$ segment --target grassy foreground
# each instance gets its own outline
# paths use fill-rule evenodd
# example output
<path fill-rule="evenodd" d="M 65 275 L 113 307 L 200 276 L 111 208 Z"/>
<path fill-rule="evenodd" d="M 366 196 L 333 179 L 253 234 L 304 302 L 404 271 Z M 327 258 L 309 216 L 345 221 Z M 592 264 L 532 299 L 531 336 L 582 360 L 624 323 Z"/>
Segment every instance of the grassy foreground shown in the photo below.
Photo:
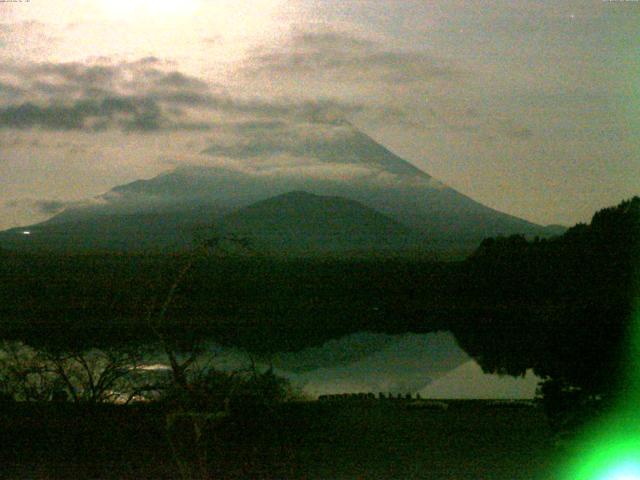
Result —
<path fill-rule="evenodd" d="M 6 478 L 70 479 L 75 478 L 228 478 L 373 479 L 485 479 L 489 480 L 548 479 L 554 463 L 551 435 L 543 412 L 537 408 L 504 408 L 480 401 L 453 402 L 446 411 L 423 409 L 411 410 L 402 405 L 382 402 L 339 404 L 316 402 L 287 403 L 269 411 L 246 411 L 219 421 L 201 423 L 197 439 L 191 424 L 175 422 L 169 436 L 165 414 L 158 405 L 93 406 L 17 404 L 0 407 L 0 477 Z M 178 469 L 178 459 L 184 469 Z"/>

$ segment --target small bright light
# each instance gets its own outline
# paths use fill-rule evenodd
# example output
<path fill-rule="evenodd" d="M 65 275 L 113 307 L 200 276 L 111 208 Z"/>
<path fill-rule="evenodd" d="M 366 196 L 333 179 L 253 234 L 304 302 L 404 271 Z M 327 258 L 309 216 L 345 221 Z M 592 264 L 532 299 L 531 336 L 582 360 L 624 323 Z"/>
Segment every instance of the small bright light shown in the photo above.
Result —
<path fill-rule="evenodd" d="M 21 234 L 26 235 L 31 235 L 31 231 L 27 230 L 21 232 L 23 233 Z"/>

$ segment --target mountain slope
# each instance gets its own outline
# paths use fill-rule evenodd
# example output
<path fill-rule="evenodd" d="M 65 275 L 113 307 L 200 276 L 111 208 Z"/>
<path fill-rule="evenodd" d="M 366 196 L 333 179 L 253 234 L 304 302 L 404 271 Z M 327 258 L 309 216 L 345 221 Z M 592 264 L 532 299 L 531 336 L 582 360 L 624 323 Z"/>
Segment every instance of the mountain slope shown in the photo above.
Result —
<path fill-rule="evenodd" d="M 214 219 L 220 217 L 220 212 L 214 208 L 202 208 L 173 211 L 130 213 L 110 213 L 102 212 L 93 215 L 87 212 L 67 218 L 63 215 L 33 226 L 11 229 L 0 233 L 0 245 L 8 249 L 35 251 L 56 251 L 68 253 L 88 251 L 151 251 L 156 252 L 171 251 L 177 248 L 188 248 L 194 244 L 194 238 L 202 231 L 210 230 L 210 222 L 206 224 L 206 219 Z"/>
<path fill-rule="evenodd" d="M 496 374 L 490 374 L 484 373 L 479 365 L 473 360 L 469 360 L 427 386 L 419 392 L 423 398 L 436 399 L 533 399 L 540 379 L 530 371 L 523 377 L 500 376 Z"/>

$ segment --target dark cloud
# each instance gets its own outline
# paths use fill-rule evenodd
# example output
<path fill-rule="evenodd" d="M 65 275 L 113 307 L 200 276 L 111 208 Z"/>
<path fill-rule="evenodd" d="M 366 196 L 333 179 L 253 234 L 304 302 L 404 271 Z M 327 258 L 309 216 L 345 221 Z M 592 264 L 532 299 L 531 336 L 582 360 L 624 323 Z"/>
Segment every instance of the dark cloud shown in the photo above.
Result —
<path fill-rule="evenodd" d="M 147 57 L 137 61 L 112 64 L 106 58 L 104 64 L 89 65 L 78 62 L 58 63 L 35 63 L 17 66 L 4 66 L 4 71 L 20 78 L 23 84 L 33 93 L 49 96 L 55 96 L 54 100 L 61 100 L 60 95 L 73 96 L 77 97 L 104 94 L 118 94 L 141 95 L 155 89 L 164 89 L 194 91 L 202 91 L 207 85 L 199 80 L 176 71 L 163 71 L 161 62 L 154 57 Z"/>
<path fill-rule="evenodd" d="M 313 123 L 323 124 L 340 125 L 344 123 L 346 118 L 353 114 L 363 111 L 365 108 L 364 104 L 353 102 L 343 102 L 336 100 L 329 99 L 307 100 L 298 100 L 288 99 L 268 100 L 258 99 L 260 100 L 236 101 L 227 106 L 234 110 L 246 113 L 263 114 L 270 116 L 286 116 Z"/>
<path fill-rule="evenodd" d="M 318 158 L 325 161 L 345 161 L 345 153 L 354 138 L 353 130 L 349 129 L 341 132 L 336 130 L 341 127 L 330 128 L 329 133 L 337 132 L 338 134 L 317 138 L 312 137 L 306 130 L 297 131 L 289 125 L 258 125 L 241 123 L 233 126 L 238 141 L 231 144 L 216 143 L 203 152 L 213 156 L 220 156 L 240 159 L 265 158 L 285 154 L 295 157 Z"/>
<path fill-rule="evenodd" d="M 525 140 L 529 138 L 533 137 L 533 131 L 529 128 L 514 128 L 506 132 L 506 135 L 511 138 L 514 138 L 520 140 Z"/>
<path fill-rule="evenodd" d="M 529 139 L 534 136 L 534 132 L 530 128 L 522 126 L 511 119 L 506 118 L 502 115 L 490 115 L 481 112 L 477 109 L 473 107 L 468 107 L 460 109 L 449 110 L 444 107 L 438 110 L 430 106 L 427 111 L 434 121 L 443 128 L 455 132 L 465 133 L 478 135 L 481 139 L 492 142 L 500 138 L 505 138 L 516 141 Z"/>
<path fill-rule="evenodd" d="M 236 122 L 235 127 L 238 131 L 243 132 L 258 132 L 279 130 L 283 129 L 287 124 L 281 120 L 252 120 L 248 121 Z"/>
<path fill-rule="evenodd" d="M 45 128 L 67 130 L 83 128 L 83 117 L 81 110 L 75 107 L 45 107 L 37 106 L 31 103 L 25 103 L 17 106 L 13 106 L 0 110 L 0 126 L 12 128 L 30 128 L 37 125 Z"/>
<path fill-rule="evenodd" d="M 333 176 L 324 169 L 340 170 L 347 176 L 377 175 L 380 171 L 393 175 L 406 175 L 423 180 L 427 176 L 411 164 L 398 157 L 347 122 L 340 124 L 325 124 L 292 122 L 279 125 L 273 124 L 255 125 L 243 123 L 238 123 L 226 126 L 226 140 L 223 132 L 215 139 L 213 144 L 202 153 L 216 157 L 238 160 L 245 164 L 276 167 L 282 172 L 296 173 L 300 168 L 310 168 L 309 173 L 315 169 L 315 175 Z"/>
<path fill-rule="evenodd" d="M 288 87 L 299 96 L 298 107 L 299 116 L 318 123 L 340 123 L 345 119 L 366 118 L 365 122 L 409 126 L 420 126 L 412 116 L 416 109 L 416 99 L 429 94 L 443 95 L 465 86 L 471 73 L 446 60 L 440 59 L 425 51 L 395 49 L 383 43 L 340 32 L 331 31 L 299 32 L 283 45 L 269 49 L 256 49 L 248 58 L 239 70 L 239 76 L 252 88 L 259 90 L 261 85 L 268 85 L 276 91 L 287 93 Z M 272 110 L 278 105 L 272 102 Z"/>
<path fill-rule="evenodd" d="M 411 82 L 421 82 L 433 80 L 437 78 L 447 79 L 462 78 L 466 76 L 465 72 L 427 53 L 387 49 L 384 45 L 352 36 L 334 32 L 322 32 L 320 33 L 305 33 L 297 35 L 286 45 L 276 50 L 258 51 L 251 57 L 245 69 L 245 73 L 252 75 L 261 73 L 271 75 L 306 75 L 313 74 L 326 76 L 331 75 L 335 80 L 366 82 L 376 81 L 384 83 Z"/>
<path fill-rule="evenodd" d="M 475 109 L 468 107 L 462 111 L 448 112 L 444 109 L 441 111 L 436 111 L 436 109 L 428 106 L 427 111 L 432 118 L 434 120 L 441 126 L 451 131 L 466 133 L 477 133 L 481 131 L 483 127 L 483 121 Z"/>
<path fill-rule="evenodd" d="M 528 128 L 518 127 L 513 127 L 505 131 L 505 136 L 515 139 L 523 140 L 531 138 L 534 135 L 532 130 Z"/>
<path fill-rule="evenodd" d="M 350 115 L 363 111 L 365 107 L 362 103 L 352 102 L 346 102 L 330 99 L 306 100 L 280 98 L 276 99 L 262 98 L 249 99 L 236 97 L 223 93 L 190 92 L 184 91 L 177 92 L 157 91 L 148 96 L 159 102 L 180 106 L 196 107 L 228 113 L 262 115 L 270 117 L 286 116 L 316 123 L 339 123 Z"/>
<path fill-rule="evenodd" d="M 194 90 L 199 90 L 206 91 L 210 87 L 204 82 L 195 78 L 188 76 L 176 71 L 160 76 L 160 77 L 156 82 L 156 86 L 161 87 L 165 87 Z"/>
<path fill-rule="evenodd" d="M 132 62 L 130 63 L 133 65 L 143 66 L 160 65 L 163 63 L 161 59 L 155 56 L 147 56 Z"/>
<path fill-rule="evenodd" d="M 147 57 L 134 62 L 112 64 L 106 58 L 101 65 L 87 65 L 80 63 L 35 63 L 23 65 L 4 65 L 0 67 L 0 74 L 19 79 L 20 88 L 7 84 L 0 84 L 0 99 L 4 105 L 0 109 L 0 128 L 26 128 L 39 127 L 56 130 L 62 130 L 119 128 L 128 131 L 154 131 L 165 127 L 174 129 L 180 126 L 171 117 L 180 116 L 180 110 L 172 107 L 191 99 L 196 104 L 195 97 L 201 101 L 208 84 L 176 71 L 162 71 L 162 61 L 154 57 Z"/>
<path fill-rule="evenodd" d="M 149 95 L 156 100 L 168 103 L 177 107 L 183 106 L 194 107 L 214 107 L 225 104 L 225 101 L 215 96 L 206 93 L 183 91 L 177 92 L 157 91 Z"/>
<path fill-rule="evenodd" d="M 529 128 L 521 125 L 517 123 L 510 119 L 498 119 L 496 129 L 498 134 L 509 139 L 516 140 L 525 140 L 530 138 L 534 136 L 534 132 Z"/>
<path fill-rule="evenodd" d="M 109 97 L 101 101 L 89 100 L 79 100 L 68 106 L 54 105 L 38 105 L 29 102 L 0 109 L 0 127 L 23 129 L 38 127 L 54 130 L 102 129 L 115 124 L 126 131 L 147 131 L 156 130 L 161 127 L 161 111 L 157 104 L 151 100 L 132 97 Z"/>
<path fill-rule="evenodd" d="M 71 206 L 77 205 L 79 202 L 69 202 L 57 200 L 46 200 L 40 199 L 36 200 L 32 199 L 24 199 L 20 200 L 7 201 L 3 206 L 10 208 L 26 208 L 32 210 L 37 213 L 43 215 L 53 215 L 58 213 Z"/>
<path fill-rule="evenodd" d="M 88 64 L 77 62 L 54 63 L 0 64 L 0 74 L 19 79 L 20 85 L 33 94 L 40 94 L 44 96 L 75 95 L 76 98 L 84 95 L 101 93 L 139 95 L 155 90 L 186 91 L 207 91 L 207 84 L 198 79 L 174 70 L 167 70 L 167 64 L 154 57 L 146 57 L 136 61 L 115 63 L 107 58 L 101 58 L 97 64 Z"/>
<path fill-rule="evenodd" d="M 69 202 L 65 202 L 54 200 L 42 200 L 34 202 L 34 206 L 42 213 L 48 215 L 52 215 L 60 212 L 69 206 Z"/>
<path fill-rule="evenodd" d="M 28 70 L 31 74 L 37 77 L 45 76 L 58 78 L 64 82 L 87 86 L 93 86 L 100 85 L 104 86 L 111 85 L 119 74 L 118 69 L 110 66 L 102 65 L 89 66 L 79 63 L 44 63 L 32 65 Z"/>
<path fill-rule="evenodd" d="M 365 48 L 372 49 L 376 47 L 376 43 L 372 41 L 333 31 L 326 31 L 322 32 L 304 32 L 297 34 L 294 38 L 292 43 L 313 48 L 321 48 L 324 50 L 332 50 L 350 48 L 348 49 L 359 48 Z"/>
<path fill-rule="evenodd" d="M 155 57 L 148 57 L 137 61 L 113 64 L 107 58 L 102 65 L 86 65 L 79 63 L 45 63 L 22 65 L 0 65 L 0 75 L 18 79 L 19 87 L 6 83 L 0 84 L 0 128 L 28 128 L 37 127 L 60 130 L 119 128 L 128 131 L 180 130 L 206 130 L 213 125 L 203 121 L 212 111 L 256 117 L 284 117 L 319 123 L 338 124 L 350 115 L 362 111 L 364 105 L 330 99 L 308 100 L 233 97 L 216 85 L 210 85 L 199 79 L 175 70 L 163 71 L 166 65 Z"/>
<path fill-rule="evenodd" d="M 78 100 L 68 105 L 24 103 L 0 108 L 0 128 L 11 128 L 26 129 L 34 127 L 40 127 L 53 130 L 75 130 L 79 129 L 94 130 L 117 127 L 127 131 L 182 130 L 205 130 L 212 127 L 212 123 L 172 119 L 162 107 L 161 103 L 194 105 L 207 109 L 231 113 L 238 113 L 272 117 L 280 116 L 320 124 L 342 125 L 349 115 L 361 111 L 365 107 L 354 104 L 344 104 L 332 101 L 292 101 L 240 100 L 212 95 L 198 96 L 200 101 L 191 103 L 191 99 L 165 95 L 150 95 L 146 97 L 108 97 L 101 100 Z M 172 109 L 173 114 L 181 115 L 180 109 Z"/>
<path fill-rule="evenodd" d="M 321 95 L 318 91 L 302 97 L 270 97 L 267 89 L 261 97 L 234 96 L 220 86 L 180 72 L 174 66 L 154 57 L 146 57 L 132 62 L 114 62 L 108 58 L 102 59 L 100 64 L 63 63 L 0 64 L 0 128 L 28 129 L 36 127 L 52 130 L 83 130 L 94 131 L 114 128 L 129 132 L 178 131 L 208 131 L 214 129 L 221 116 L 229 118 L 224 123 L 251 119 L 243 128 L 250 139 L 258 129 L 266 137 L 274 135 L 280 121 L 339 126 L 359 114 L 365 114 L 370 121 L 414 126 L 405 106 L 394 97 L 382 100 L 377 96 Z M 277 70 L 290 70 L 287 76 L 295 82 L 303 80 L 295 75 L 308 71 L 321 76 L 332 70 L 342 79 L 351 78 L 359 90 L 362 86 L 359 82 L 378 82 L 383 91 L 403 82 L 428 81 L 437 77 L 451 79 L 463 74 L 453 68 L 441 65 L 431 57 L 420 53 L 389 51 L 374 42 L 336 33 L 305 33 L 295 37 L 288 47 L 257 55 L 252 63 L 253 68 L 268 74 L 270 79 L 278 80 Z M 451 130 L 476 133 L 487 128 L 486 120 L 472 107 L 452 109 L 427 107 L 435 123 Z M 235 157 L 254 157 L 278 149 L 267 140 L 256 139 L 241 147 L 221 145 L 214 154 Z M 491 122 L 496 135 L 524 141 L 533 135 L 532 130 L 507 122 Z M 303 155 L 304 151 L 286 152 Z"/>
<path fill-rule="evenodd" d="M 24 91 L 23 89 L 17 86 L 4 82 L 0 82 L 0 98 L 6 98 L 10 99 L 18 97 L 22 95 Z"/>

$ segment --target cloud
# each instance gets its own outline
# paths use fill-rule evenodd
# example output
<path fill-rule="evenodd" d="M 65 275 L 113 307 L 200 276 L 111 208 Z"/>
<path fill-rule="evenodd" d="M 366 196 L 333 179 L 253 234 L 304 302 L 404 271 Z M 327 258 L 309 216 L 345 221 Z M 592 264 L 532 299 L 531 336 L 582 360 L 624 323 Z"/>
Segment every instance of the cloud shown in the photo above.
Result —
<path fill-rule="evenodd" d="M 100 130 L 108 128 L 119 128 L 125 131 L 184 130 L 208 130 L 215 124 L 214 117 L 239 118 L 274 121 L 274 117 L 294 118 L 319 123 L 339 123 L 346 117 L 362 110 L 362 105 L 352 102 L 331 99 L 253 98 L 232 95 L 219 85 L 211 84 L 177 70 L 170 64 L 153 57 L 146 57 L 137 61 L 115 63 L 107 59 L 100 59 L 97 64 L 69 63 L 51 63 L 5 64 L 0 66 L 0 127 L 22 129 L 37 127 L 55 130 Z"/>
<path fill-rule="evenodd" d="M 435 188 L 445 188 L 441 184 L 374 141 L 347 122 L 339 124 L 321 124 L 309 122 L 238 122 L 218 127 L 210 146 L 203 151 L 210 160 L 204 164 L 210 166 L 219 166 L 225 169 L 251 176 L 325 180 L 334 181 L 364 181 L 381 186 L 392 187 L 429 186 Z"/>
<path fill-rule="evenodd" d="M 319 123 L 295 119 L 289 122 L 279 121 L 255 121 L 230 123 L 220 128 L 212 145 L 203 152 L 211 156 L 260 161 L 276 156 L 287 156 L 299 158 L 311 158 L 321 161 L 335 163 L 349 163 L 355 161 L 362 153 L 354 147 L 362 134 L 348 123 L 326 122 Z"/>
<path fill-rule="evenodd" d="M 178 70 L 175 64 L 152 56 L 125 62 L 102 57 L 85 63 L 77 62 L 10 63 L 0 64 L 0 128 L 98 131 L 110 129 L 140 133 L 163 131 L 213 132 L 219 124 L 246 122 L 246 144 L 218 145 L 210 152 L 221 156 L 248 157 L 277 152 L 305 156 L 314 145 L 299 144 L 295 152 L 291 146 L 277 147 L 274 143 L 286 143 L 286 138 L 276 136 L 278 122 L 342 126 L 347 120 L 358 119 L 377 125 L 389 123 L 416 128 L 444 128 L 478 133 L 484 128 L 483 119 L 469 106 L 450 108 L 443 103 L 421 111 L 416 95 L 450 98 L 466 84 L 469 72 L 423 51 L 411 51 L 390 48 L 383 43 L 336 31 L 321 30 L 295 33 L 288 41 L 276 48 L 256 50 L 234 75 L 238 83 L 224 86 L 206 81 Z M 533 133 L 527 129 L 496 125 L 497 134 L 519 140 L 528 138 Z M 251 131 L 258 125 L 264 138 L 255 138 Z M 425 125 L 424 112 L 433 122 Z M 349 152 L 338 150 L 337 155 L 343 156 Z"/>
<path fill-rule="evenodd" d="M 18 86 L 10 84 L 11 83 L 0 82 L 0 101 L 4 100 L 7 101 L 20 96 L 23 94 L 24 90 Z"/>
<path fill-rule="evenodd" d="M 474 82 L 474 73 L 447 58 L 441 58 L 426 49 L 397 48 L 391 44 L 340 31 L 322 28 L 295 32 L 278 46 L 256 48 L 239 67 L 236 77 L 247 91 L 261 92 L 264 97 L 279 98 L 296 98 L 298 102 L 315 102 L 321 98 L 336 105 L 332 117 L 380 126 L 391 124 L 401 126 L 422 127 L 424 99 L 431 97 L 456 99 L 465 98 L 465 89 Z M 326 105 L 322 114 L 327 115 Z"/>
<path fill-rule="evenodd" d="M 52 215 L 57 213 L 63 210 L 70 205 L 69 202 L 65 202 L 54 200 L 41 200 L 35 202 L 35 207 L 42 213 L 48 215 Z"/>
<path fill-rule="evenodd" d="M 386 90 L 398 85 L 428 83 L 437 79 L 450 81 L 463 78 L 467 73 L 425 53 L 389 49 L 376 42 L 341 33 L 325 31 L 296 34 L 287 44 L 275 49 L 255 50 L 249 61 L 236 72 L 237 84 L 224 86 L 207 82 L 178 70 L 174 64 L 152 56 L 126 62 L 103 58 L 85 62 L 4 63 L 0 68 L 0 127 L 26 129 L 36 127 L 57 130 L 96 130 L 116 128 L 126 131 L 146 132 L 160 130 L 179 130 L 210 131 L 217 123 L 231 120 L 262 121 L 292 120 L 322 124 L 338 125 L 362 113 L 375 120 L 402 123 L 404 118 L 402 105 L 395 104 L 387 98 L 373 96 L 362 84 Z M 346 88 L 340 91 L 317 91 L 311 88 L 308 95 L 301 95 L 284 87 L 282 92 L 270 88 L 282 81 L 303 85 L 304 76 L 309 75 L 322 81 L 329 75 L 341 85 L 351 83 L 357 94 Z M 108 109 L 109 102 L 126 104 L 126 108 L 115 111 Z M 247 86 L 248 77 L 262 85 Z"/>
<path fill-rule="evenodd" d="M 379 43 L 338 32 L 323 31 L 319 32 L 305 32 L 294 35 L 286 45 L 271 50 L 255 51 L 245 67 L 245 73 L 249 75 L 263 74 L 280 77 L 293 75 L 298 76 L 319 75 L 325 78 L 329 77 L 336 81 L 366 83 L 376 82 L 385 84 L 406 83 L 424 83 L 438 79 L 451 80 L 459 80 L 467 77 L 467 72 L 433 56 L 426 52 L 389 49 Z"/>
<path fill-rule="evenodd" d="M 279 46 L 254 50 L 240 70 L 240 75 L 245 77 L 250 89 L 259 91 L 263 87 L 274 92 L 296 92 L 300 99 L 325 98 L 338 104 L 332 119 L 356 119 L 358 123 L 381 126 L 392 124 L 419 130 L 440 129 L 481 138 L 492 136 L 518 141 L 527 140 L 535 134 L 532 130 L 513 121 L 502 121 L 504 117 L 480 107 L 477 100 L 469 99 L 469 93 L 478 87 L 477 79 L 483 73 L 472 71 L 448 59 L 441 58 L 427 50 L 395 48 L 381 40 L 374 40 L 344 32 L 324 29 L 295 32 L 289 39 Z M 247 145 L 247 153 L 262 151 L 263 143 L 259 140 L 257 144 Z M 344 108 L 349 101 L 357 108 L 349 109 Z M 325 116 L 332 110 L 325 107 L 322 111 Z"/>
<path fill-rule="evenodd" d="M 210 105 L 215 89 L 203 81 L 173 69 L 171 64 L 154 57 L 145 57 L 134 62 L 114 62 L 107 58 L 100 59 L 91 64 L 78 62 L 62 63 L 6 63 L 0 66 L 0 127 L 25 129 L 38 126 L 46 129 L 59 130 L 120 128 L 125 131 L 153 131 L 161 129 L 193 129 L 197 123 L 186 117 L 180 107 L 186 105 Z"/>
<path fill-rule="evenodd" d="M 155 83 L 155 87 L 166 88 L 187 89 L 192 91 L 203 90 L 207 91 L 208 87 L 206 83 L 198 79 L 188 76 L 177 71 L 173 71 L 165 75 L 160 75 L 158 79 Z"/>
<path fill-rule="evenodd" d="M 44 23 L 33 20 L 23 20 L 25 21 L 5 22 L 0 23 L 0 52 L 8 56 L 28 56 L 40 54 L 44 48 L 49 47 L 59 42 L 60 38 L 56 34 L 52 34 L 51 29 Z M 0 17 L 10 15 L 11 11 L 5 12 L 1 10 L 4 3 L 0 2 Z M 9 4 L 8 9 L 13 8 Z"/>
<path fill-rule="evenodd" d="M 514 124 L 510 122 L 502 122 L 501 126 L 502 126 L 501 132 L 505 137 L 516 140 L 526 140 L 534 136 L 533 131 L 529 128 Z"/>
<path fill-rule="evenodd" d="M 4 207 L 12 209 L 28 209 L 40 215 L 50 216 L 59 213 L 69 207 L 84 205 L 87 202 L 77 202 L 57 200 L 47 199 L 21 199 L 19 200 L 13 200 L 4 203 Z"/>
<path fill-rule="evenodd" d="M 294 123 L 276 122 L 253 122 L 231 123 L 226 127 L 227 137 L 218 140 L 203 153 L 213 156 L 217 156 L 246 159 L 261 158 L 285 154 L 298 157 L 311 157 L 331 161 L 346 161 L 355 152 L 350 152 L 349 146 L 359 133 L 354 128 L 347 124 L 329 123 L 319 124 L 298 122 Z"/>
<path fill-rule="evenodd" d="M 89 129 L 100 130 L 109 127 L 113 122 L 125 131 L 144 131 L 159 130 L 162 121 L 160 108 L 154 101 L 142 98 L 128 97 L 108 97 L 101 101 L 89 100 L 79 100 L 67 106 L 63 105 L 54 105 L 40 106 L 29 102 L 0 109 L 0 127 L 22 129 L 31 128 L 36 126 L 52 130 L 78 130 Z"/>
<path fill-rule="evenodd" d="M 492 142 L 499 138 L 515 141 L 521 141 L 529 139 L 535 135 L 532 129 L 510 118 L 503 113 L 482 111 L 475 108 L 443 103 L 436 108 L 429 105 L 424 110 L 438 126 L 452 132 L 474 135 L 483 140 Z"/>
<path fill-rule="evenodd" d="M 201 91 L 206 86 L 199 80 L 169 69 L 170 65 L 154 57 L 145 57 L 139 60 L 130 62 L 114 62 L 107 58 L 101 58 L 90 63 L 72 62 L 54 63 L 50 62 L 6 63 L 0 66 L 0 78 L 11 84 L 19 86 L 29 94 L 31 101 L 34 97 L 43 100 L 64 101 L 95 97 L 120 95 L 139 96 L 158 90 L 172 90 Z"/>

